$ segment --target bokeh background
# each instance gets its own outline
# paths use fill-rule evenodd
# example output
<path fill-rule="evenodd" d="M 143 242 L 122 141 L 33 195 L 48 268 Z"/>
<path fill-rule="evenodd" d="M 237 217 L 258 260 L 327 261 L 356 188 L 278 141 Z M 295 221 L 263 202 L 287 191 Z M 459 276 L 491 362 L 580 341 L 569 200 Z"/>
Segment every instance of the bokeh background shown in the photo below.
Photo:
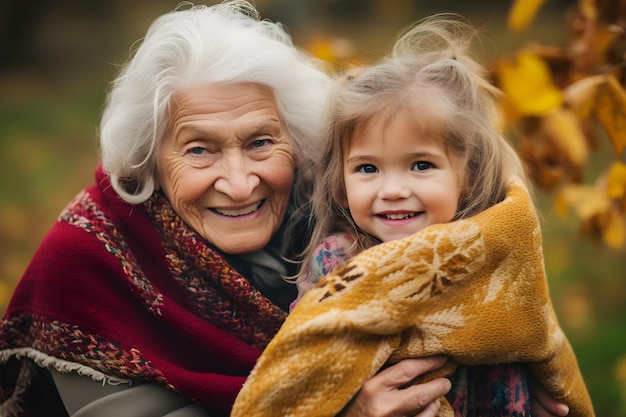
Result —
<path fill-rule="evenodd" d="M 133 43 L 142 37 L 149 24 L 155 17 L 176 7 L 178 0 L 89 0 L 32 0 L 25 2 L 2 0 L 0 4 L 0 314 L 4 310 L 12 292 L 38 244 L 59 213 L 76 192 L 91 183 L 98 158 L 96 131 L 108 85 L 128 56 Z M 537 192 L 537 201 L 542 219 L 546 265 L 552 298 L 560 320 L 576 352 L 598 416 L 626 416 L 626 252 L 580 236 L 578 218 L 557 216 L 552 194 Z M 390 48 L 397 32 L 410 23 L 435 12 L 457 12 L 484 30 L 487 40 L 482 47 L 486 67 L 490 66 L 495 58 L 532 41 L 558 45 L 568 37 L 564 17 L 574 1 L 548 0 L 530 27 L 521 33 L 512 33 L 505 24 L 510 5 L 508 1 L 424 0 L 257 0 L 256 5 L 265 17 L 283 22 L 289 29 L 296 44 L 341 65 L 342 59 L 373 61 Z M 602 141 L 589 164 L 601 169 L 614 157 L 607 141 Z"/>

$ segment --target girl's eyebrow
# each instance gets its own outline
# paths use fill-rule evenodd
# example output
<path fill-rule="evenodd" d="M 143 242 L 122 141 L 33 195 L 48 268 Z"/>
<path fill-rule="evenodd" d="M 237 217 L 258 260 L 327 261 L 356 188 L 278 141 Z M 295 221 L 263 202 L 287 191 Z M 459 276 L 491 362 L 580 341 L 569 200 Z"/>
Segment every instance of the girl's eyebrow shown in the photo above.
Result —
<path fill-rule="evenodd" d="M 423 159 L 436 158 L 441 158 L 446 156 L 447 155 L 443 152 L 415 152 L 417 153 L 409 154 L 409 156 L 411 156 L 415 159 L 420 159 L 425 158 Z"/>
<path fill-rule="evenodd" d="M 424 152 L 406 153 L 407 157 L 410 157 L 416 159 L 427 158 L 425 159 L 432 158 L 440 158 L 445 156 L 444 152 Z M 373 161 L 377 160 L 382 157 L 379 155 L 362 154 L 359 154 L 348 157 L 345 162 L 359 162 L 363 160 L 368 161 Z"/>
<path fill-rule="evenodd" d="M 377 158 L 377 157 L 373 155 L 363 154 L 357 154 L 346 159 L 346 162 L 354 162 L 367 161 L 371 161 Z"/>

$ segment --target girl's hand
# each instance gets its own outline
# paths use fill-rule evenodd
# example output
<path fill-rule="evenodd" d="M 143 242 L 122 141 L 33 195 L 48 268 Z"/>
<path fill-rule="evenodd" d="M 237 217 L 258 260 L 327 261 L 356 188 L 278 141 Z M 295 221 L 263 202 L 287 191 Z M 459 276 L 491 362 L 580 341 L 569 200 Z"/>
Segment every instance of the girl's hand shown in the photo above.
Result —
<path fill-rule="evenodd" d="M 440 406 L 439 398 L 446 394 L 451 388 L 451 382 L 445 378 L 439 378 L 426 383 L 404 387 L 415 378 L 429 371 L 439 368 L 445 364 L 447 358 L 440 356 L 419 359 L 406 359 L 388 368 L 369 379 L 342 412 L 341 417 L 403 417 L 408 416 L 435 417 Z"/>
<path fill-rule="evenodd" d="M 532 378 L 530 383 L 531 405 L 532 415 L 535 417 L 555 417 L 553 416 L 563 417 L 569 415 L 569 409 L 567 405 L 560 402 L 549 393 L 536 379 Z"/>

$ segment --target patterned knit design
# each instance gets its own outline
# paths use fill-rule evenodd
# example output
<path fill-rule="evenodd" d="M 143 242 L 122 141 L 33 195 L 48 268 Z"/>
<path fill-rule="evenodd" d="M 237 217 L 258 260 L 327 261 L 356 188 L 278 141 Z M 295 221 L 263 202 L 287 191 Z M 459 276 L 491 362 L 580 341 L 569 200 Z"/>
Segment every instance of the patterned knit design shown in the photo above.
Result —
<path fill-rule="evenodd" d="M 487 415 L 495 417 L 530 417 L 530 399 L 528 393 L 528 381 L 526 368 L 518 364 L 503 364 L 488 366 L 460 366 L 450 377 L 454 388 L 445 396 L 449 401 L 455 417 L 472 416 L 483 417 Z M 308 269 L 302 273 L 302 278 L 298 283 L 299 292 L 303 294 L 317 284 L 323 276 L 328 274 L 347 261 L 356 254 L 355 239 L 349 234 L 337 234 L 328 237 L 322 241 L 314 251 L 308 264 Z M 295 301 L 291 308 L 295 307 Z"/>
<path fill-rule="evenodd" d="M 445 396 L 454 412 L 454 417 L 531 417 L 529 389 L 527 368 L 521 364 L 503 364 L 499 365 L 461 366 L 448 378 L 452 381 L 453 389 Z"/>
<path fill-rule="evenodd" d="M 166 244 L 165 248 L 171 274 L 182 287 L 195 299 L 198 313 L 220 327 L 229 330 L 253 346 L 261 349 L 265 347 L 284 321 L 286 313 L 272 303 L 253 288 L 247 279 L 231 268 L 216 251 L 207 245 L 206 241 L 184 224 L 181 218 L 175 214 L 172 207 L 161 194 L 157 193 L 146 203 L 146 208 L 156 227 L 160 232 Z M 239 306 L 246 306 L 245 314 L 233 314 Z"/>
<path fill-rule="evenodd" d="M 159 383 L 170 388 L 173 388 L 162 373 L 136 349 L 124 347 L 119 343 L 110 342 L 95 334 L 86 333 L 76 326 L 56 321 L 48 322 L 45 319 L 29 314 L 5 320 L 0 331 L 0 348 L 7 346 L 27 346 L 56 358 L 82 365 L 101 372 L 106 375 L 111 373 L 111 369 L 115 369 L 118 377 L 131 380 L 147 380 Z M 24 328 L 31 329 L 28 334 L 23 333 Z"/>
<path fill-rule="evenodd" d="M 117 228 L 98 208 L 87 193 L 83 191 L 77 195 L 63 211 L 58 220 L 81 228 L 87 232 L 95 235 L 102 243 L 109 253 L 115 256 L 123 267 L 125 274 L 133 288 L 135 294 L 145 300 L 148 309 L 156 314 L 160 314 L 163 300 L 163 296 L 156 291 L 150 282 L 143 274 L 128 245 Z"/>
<path fill-rule="evenodd" d="M 304 294 L 310 289 L 317 285 L 321 278 L 338 267 L 356 254 L 356 247 L 354 238 L 348 234 L 337 234 L 328 237 L 323 240 L 313 252 L 306 268 L 302 271 L 297 281 L 298 293 L 297 299 L 292 302 L 289 309 L 292 310 Z"/>

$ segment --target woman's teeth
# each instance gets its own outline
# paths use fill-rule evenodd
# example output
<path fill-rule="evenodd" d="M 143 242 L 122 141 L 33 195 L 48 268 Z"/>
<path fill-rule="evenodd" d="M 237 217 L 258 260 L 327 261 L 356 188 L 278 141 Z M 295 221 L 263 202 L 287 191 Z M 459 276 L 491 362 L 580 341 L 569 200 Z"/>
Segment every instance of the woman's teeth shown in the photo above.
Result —
<path fill-rule="evenodd" d="M 259 208 L 261 202 L 258 202 L 244 208 L 236 209 L 215 209 L 216 212 L 222 215 L 233 217 L 241 216 L 246 215 L 255 211 Z"/>

